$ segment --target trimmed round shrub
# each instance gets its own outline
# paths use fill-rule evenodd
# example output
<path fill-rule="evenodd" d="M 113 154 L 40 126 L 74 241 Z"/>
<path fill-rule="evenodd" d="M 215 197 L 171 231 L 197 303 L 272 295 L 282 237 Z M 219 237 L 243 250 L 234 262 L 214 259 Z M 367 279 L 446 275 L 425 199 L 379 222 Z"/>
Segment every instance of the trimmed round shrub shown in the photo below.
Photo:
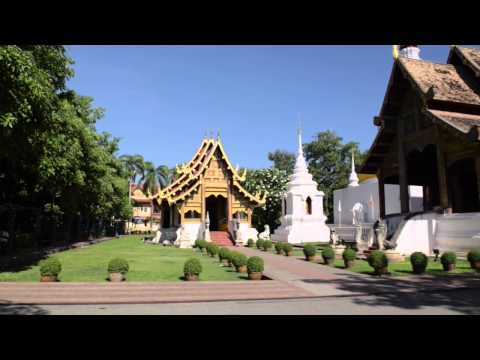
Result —
<path fill-rule="evenodd" d="M 209 243 L 206 248 L 208 254 L 213 257 L 213 256 L 217 255 L 219 250 L 217 246 L 215 244 Z"/>
<path fill-rule="evenodd" d="M 266 251 L 267 251 L 272 248 L 273 244 L 272 242 L 273 241 L 267 240 L 263 242 L 263 250 Z"/>
<path fill-rule="evenodd" d="M 239 267 L 247 265 L 248 259 L 244 254 L 238 252 L 234 252 L 232 255 L 232 263 L 233 263 L 235 267 Z"/>
<path fill-rule="evenodd" d="M 277 254 L 281 254 L 283 250 L 283 247 L 284 243 L 278 242 L 276 242 L 274 246 L 277 253 Z"/>
<path fill-rule="evenodd" d="M 386 255 L 382 251 L 376 250 L 371 252 L 367 258 L 367 261 L 370 266 L 375 269 L 375 270 L 378 274 L 379 271 L 388 267 L 388 259 Z"/>
<path fill-rule="evenodd" d="M 293 247 L 292 245 L 288 243 L 284 243 L 284 245 L 282 247 L 284 254 L 287 255 L 293 251 Z"/>
<path fill-rule="evenodd" d="M 342 256 L 343 260 L 346 261 L 353 261 L 356 259 L 356 255 L 357 253 L 354 249 L 350 248 L 346 248 L 343 253 Z"/>
<path fill-rule="evenodd" d="M 467 260 L 471 263 L 480 262 L 480 249 L 476 249 L 468 252 L 467 256 Z"/>
<path fill-rule="evenodd" d="M 327 246 L 322 250 L 321 254 L 324 259 L 334 259 L 335 257 L 335 253 L 333 249 L 331 247 Z"/>
<path fill-rule="evenodd" d="M 50 257 L 40 262 L 40 272 L 41 276 L 57 276 L 61 272 L 62 268 L 60 261 L 56 258 L 54 257 Z"/>
<path fill-rule="evenodd" d="M 315 245 L 311 244 L 304 245 L 303 252 L 306 257 L 312 257 L 316 255 L 316 249 Z"/>
<path fill-rule="evenodd" d="M 249 248 L 253 248 L 255 244 L 255 241 L 252 239 L 248 239 L 247 244 L 247 245 Z"/>
<path fill-rule="evenodd" d="M 126 274 L 129 270 L 129 266 L 128 261 L 122 258 L 114 258 L 109 262 L 108 267 L 108 272 L 111 273 L 117 273 Z"/>
<path fill-rule="evenodd" d="M 247 262 L 247 267 L 248 273 L 264 272 L 264 262 L 262 258 L 261 257 L 253 256 L 254 257 L 250 257 Z"/>
<path fill-rule="evenodd" d="M 195 258 L 191 258 L 187 260 L 186 261 L 184 265 L 184 274 L 195 275 L 199 275 L 202 271 L 202 266 L 199 260 Z"/>
<path fill-rule="evenodd" d="M 221 247 L 218 252 L 218 256 L 220 261 L 227 260 L 228 260 L 228 253 L 231 251 L 224 247 Z"/>
<path fill-rule="evenodd" d="M 420 252 L 415 252 L 411 254 L 410 259 L 411 264 L 414 269 L 414 271 L 417 270 L 422 273 L 426 268 L 428 264 L 428 258 L 424 253 Z"/>
<path fill-rule="evenodd" d="M 455 253 L 450 251 L 443 253 L 441 257 L 441 262 L 443 266 L 451 264 L 455 265 L 457 261 L 457 257 Z"/>
<path fill-rule="evenodd" d="M 264 240 L 260 239 L 258 239 L 256 243 L 257 250 L 258 249 L 262 249 L 263 247 Z"/>
<path fill-rule="evenodd" d="M 203 251 L 207 247 L 208 243 L 206 240 L 198 240 L 197 244 L 199 249 L 202 253 Z"/>

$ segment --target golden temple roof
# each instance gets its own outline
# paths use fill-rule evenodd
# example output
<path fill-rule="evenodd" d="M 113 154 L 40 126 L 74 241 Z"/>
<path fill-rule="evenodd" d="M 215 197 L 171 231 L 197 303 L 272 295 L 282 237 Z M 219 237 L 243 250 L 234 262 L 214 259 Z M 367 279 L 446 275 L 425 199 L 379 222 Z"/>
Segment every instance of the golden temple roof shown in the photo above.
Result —
<path fill-rule="evenodd" d="M 232 184 L 238 191 L 250 201 L 255 203 L 258 206 L 265 204 L 266 194 L 261 198 L 248 192 L 241 184 L 246 180 L 246 170 L 241 175 L 238 171 L 231 163 L 220 140 L 221 139 L 205 138 L 191 160 L 187 163 L 176 167 L 178 178 L 166 188 L 160 190 L 150 198 L 156 199 L 159 204 L 165 199 L 171 204 L 184 200 L 202 184 L 201 176 L 208 167 L 211 159 L 218 149 L 222 160 L 224 160 L 228 170 L 232 176 Z"/>

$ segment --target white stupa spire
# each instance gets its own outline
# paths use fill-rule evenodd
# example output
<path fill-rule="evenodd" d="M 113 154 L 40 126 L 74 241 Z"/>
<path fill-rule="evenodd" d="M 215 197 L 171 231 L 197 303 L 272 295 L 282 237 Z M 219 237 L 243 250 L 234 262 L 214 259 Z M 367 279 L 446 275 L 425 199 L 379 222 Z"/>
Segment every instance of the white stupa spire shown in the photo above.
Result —
<path fill-rule="evenodd" d="M 292 173 L 291 179 L 288 186 L 290 188 L 298 186 L 311 186 L 316 188 L 316 184 L 312 176 L 309 172 L 303 152 L 302 135 L 302 131 L 300 127 L 297 132 L 298 140 L 298 147 L 296 160 L 293 175 Z"/>
<path fill-rule="evenodd" d="M 354 187 L 359 186 L 359 179 L 355 170 L 355 164 L 354 153 L 354 149 L 352 149 L 351 171 L 349 178 L 349 187 Z"/>

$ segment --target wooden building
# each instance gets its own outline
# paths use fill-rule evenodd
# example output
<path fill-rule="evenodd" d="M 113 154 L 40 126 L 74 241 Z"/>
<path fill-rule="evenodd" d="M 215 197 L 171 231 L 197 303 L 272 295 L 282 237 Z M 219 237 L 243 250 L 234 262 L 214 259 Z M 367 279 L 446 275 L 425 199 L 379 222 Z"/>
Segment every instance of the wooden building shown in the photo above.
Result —
<path fill-rule="evenodd" d="M 408 185 L 423 185 L 423 208 L 425 212 L 433 211 L 446 214 L 480 212 L 480 49 L 476 49 L 452 46 L 446 64 L 439 64 L 428 61 L 400 55 L 395 59 L 380 114 L 374 119 L 374 123 L 379 129 L 360 172 L 367 174 L 375 174 L 379 179 L 380 212 L 381 218 L 385 217 L 385 207 L 384 184 L 399 184 L 400 188 L 401 214 L 409 214 Z M 408 49 L 418 51 L 415 45 L 407 45 Z"/>
<path fill-rule="evenodd" d="M 151 197 L 155 208 L 159 208 L 160 222 L 160 232 L 172 234 L 174 240 L 183 247 L 191 246 L 195 240 L 209 237 L 205 230 L 216 232 L 215 240 L 219 242 L 232 240 L 239 243 L 246 242 L 250 236 L 256 237 L 256 230 L 251 227 L 253 208 L 265 205 L 265 193 L 262 198 L 248 192 L 242 185 L 245 180 L 246 172 L 240 173 L 231 163 L 219 138 L 205 138 L 190 161 L 176 168 L 177 174 L 175 181 Z"/>

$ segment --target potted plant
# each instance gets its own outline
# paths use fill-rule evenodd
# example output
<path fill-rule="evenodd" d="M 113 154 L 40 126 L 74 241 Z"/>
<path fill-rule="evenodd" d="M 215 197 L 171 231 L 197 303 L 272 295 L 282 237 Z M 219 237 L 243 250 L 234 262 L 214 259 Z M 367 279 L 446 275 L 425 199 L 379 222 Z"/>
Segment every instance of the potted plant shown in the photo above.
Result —
<path fill-rule="evenodd" d="M 199 277 L 199 275 L 202 271 L 202 266 L 199 260 L 195 258 L 190 258 L 185 262 L 184 267 L 184 277 L 186 281 L 198 281 Z"/>
<path fill-rule="evenodd" d="M 384 274 L 388 274 L 388 259 L 386 255 L 381 251 L 377 250 L 371 252 L 367 258 L 367 260 L 369 265 L 374 268 L 374 274 L 380 276 Z"/>
<path fill-rule="evenodd" d="M 228 261 L 228 257 L 230 250 L 224 247 L 223 247 L 219 249 L 218 256 L 221 263 L 225 262 L 223 261 Z"/>
<path fill-rule="evenodd" d="M 53 257 L 50 257 L 40 262 L 40 274 L 41 276 L 40 281 L 43 282 L 57 282 L 58 280 L 58 276 L 61 271 L 62 267 L 60 262 L 57 258 Z"/>
<path fill-rule="evenodd" d="M 249 248 L 253 248 L 255 244 L 255 241 L 254 240 L 250 238 L 249 240 L 248 238 L 247 245 Z"/>
<path fill-rule="evenodd" d="M 346 269 L 353 267 L 354 263 L 355 263 L 356 255 L 357 254 L 355 250 L 351 248 L 346 248 L 342 254 L 342 257 L 344 261 L 345 268 L 348 268 Z"/>
<path fill-rule="evenodd" d="M 201 253 L 203 253 L 206 248 L 208 244 L 209 243 L 205 240 L 198 240 L 198 246 Z"/>
<path fill-rule="evenodd" d="M 242 273 L 246 273 L 247 271 L 247 263 L 248 259 L 247 258 L 244 254 L 237 252 L 236 252 L 232 255 L 232 259 L 233 265 L 234 265 L 237 272 Z"/>
<path fill-rule="evenodd" d="M 443 266 L 444 271 L 451 271 L 455 270 L 457 258 L 455 253 L 450 251 L 449 251 L 442 254 L 441 259 L 440 259 Z"/>
<path fill-rule="evenodd" d="M 316 253 L 316 249 L 315 245 L 311 244 L 304 245 L 303 252 L 307 261 L 313 262 L 315 259 Z"/>
<path fill-rule="evenodd" d="M 217 255 L 219 250 L 217 246 L 215 244 L 209 243 L 206 248 L 207 252 L 211 257 L 215 257 L 215 255 Z"/>
<path fill-rule="evenodd" d="M 288 243 L 284 243 L 284 245 L 282 246 L 284 254 L 286 255 L 284 256 L 291 256 L 293 252 L 293 247 L 292 245 Z"/>
<path fill-rule="evenodd" d="M 247 262 L 247 266 L 248 276 L 250 280 L 261 280 L 263 276 L 264 266 L 264 262 L 262 258 L 255 256 L 249 258 Z"/>
<path fill-rule="evenodd" d="M 428 263 L 428 258 L 424 253 L 420 252 L 415 252 L 411 254 L 410 259 L 414 275 L 415 274 L 421 274 L 425 273 Z"/>
<path fill-rule="evenodd" d="M 256 245 L 257 249 L 261 250 L 263 247 L 264 240 L 260 239 L 258 239 L 256 243 Z"/>
<path fill-rule="evenodd" d="M 120 282 L 124 280 L 125 279 L 124 275 L 129 271 L 129 265 L 127 261 L 125 259 L 121 258 L 114 258 L 109 262 L 108 267 L 109 277 L 111 282 Z"/>
<path fill-rule="evenodd" d="M 281 255 L 283 251 L 283 247 L 284 243 L 278 242 L 276 242 L 274 246 L 275 248 L 276 253 L 279 255 Z"/>
<path fill-rule="evenodd" d="M 268 240 L 267 240 L 263 242 L 263 250 L 265 251 L 269 251 L 269 249 L 271 249 L 273 245 L 272 241 Z"/>
<path fill-rule="evenodd" d="M 333 249 L 329 246 L 328 246 L 324 248 L 321 253 L 323 260 L 324 258 L 324 263 L 327 265 L 333 265 L 335 260 L 335 253 Z"/>
<path fill-rule="evenodd" d="M 471 268 L 477 270 L 475 271 L 480 271 L 480 249 L 476 249 L 468 252 L 467 257 L 467 259 L 470 263 Z"/>

